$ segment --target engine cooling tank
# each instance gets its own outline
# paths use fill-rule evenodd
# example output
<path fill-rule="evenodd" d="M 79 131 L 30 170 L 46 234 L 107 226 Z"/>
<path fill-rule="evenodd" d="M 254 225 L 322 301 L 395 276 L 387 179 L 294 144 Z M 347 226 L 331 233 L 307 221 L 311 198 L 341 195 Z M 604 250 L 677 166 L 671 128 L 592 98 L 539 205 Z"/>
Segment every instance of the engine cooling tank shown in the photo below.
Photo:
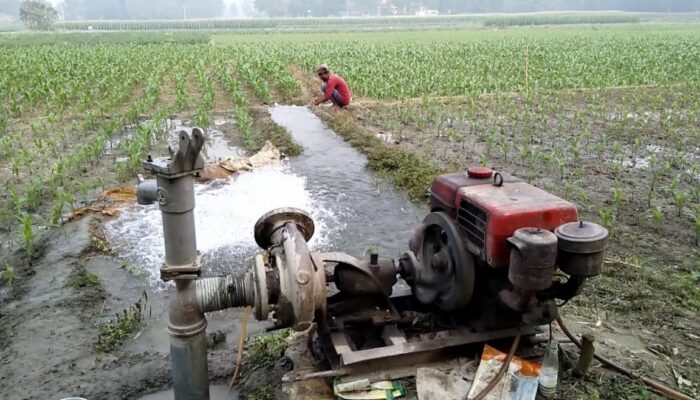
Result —
<path fill-rule="evenodd" d="M 581 221 L 561 225 L 555 231 L 558 241 L 558 249 L 557 264 L 562 271 L 573 276 L 588 277 L 599 275 L 604 261 L 605 251 L 608 245 L 609 235 L 607 230 L 603 227 L 594 223 Z"/>
<path fill-rule="evenodd" d="M 557 237 L 551 232 L 544 229 L 527 227 L 519 229 L 507 240 L 511 248 L 510 257 L 509 279 L 515 286 L 528 291 L 542 290 L 551 287 L 557 253 Z"/>

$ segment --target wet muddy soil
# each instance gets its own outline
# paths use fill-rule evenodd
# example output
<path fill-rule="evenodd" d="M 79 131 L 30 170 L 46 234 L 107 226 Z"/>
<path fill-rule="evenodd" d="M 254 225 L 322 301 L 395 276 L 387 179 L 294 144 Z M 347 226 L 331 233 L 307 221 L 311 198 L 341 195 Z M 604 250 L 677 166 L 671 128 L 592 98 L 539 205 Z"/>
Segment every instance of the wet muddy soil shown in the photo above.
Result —
<path fill-rule="evenodd" d="M 4 399 L 59 399 L 72 396 L 80 396 L 90 399 L 128 399 L 169 386 L 168 338 L 165 332 L 165 316 L 163 312 L 169 296 L 169 291 L 154 291 L 145 279 L 136 276 L 122 267 L 124 262 L 118 258 L 98 252 L 91 243 L 94 227 L 103 224 L 100 218 L 91 216 L 46 233 L 42 241 L 44 245 L 44 256 L 34 262 L 33 266 L 22 270 L 17 278 L 24 281 L 21 295 L 3 303 L 0 328 L 3 344 L 0 354 L 0 393 Z M 99 333 L 99 324 L 121 312 L 135 302 L 145 290 L 148 294 L 148 308 L 141 329 L 131 335 L 124 345 L 109 353 L 96 352 L 92 347 Z M 221 332 L 226 342 L 210 350 L 209 367 L 214 380 L 223 378 L 229 373 L 233 357 L 231 348 L 238 339 L 237 321 L 241 318 L 239 309 L 213 314 L 209 319 L 209 332 Z M 71 277 L 87 272 L 96 275 L 102 283 L 97 287 L 71 285 Z M 262 324 L 251 324 L 250 331 L 255 334 L 262 332 Z"/>

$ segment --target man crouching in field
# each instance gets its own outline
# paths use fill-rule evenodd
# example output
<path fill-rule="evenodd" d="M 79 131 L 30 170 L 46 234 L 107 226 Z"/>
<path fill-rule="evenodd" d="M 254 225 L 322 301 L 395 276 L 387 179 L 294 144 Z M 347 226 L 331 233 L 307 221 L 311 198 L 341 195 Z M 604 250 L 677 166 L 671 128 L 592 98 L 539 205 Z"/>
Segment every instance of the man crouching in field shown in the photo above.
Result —
<path fill-rule="evenodd" d="M 337 107 L 345 107 L 349 105 L 351 101 L 351 92 L 345 80 L 339 76 L 331 73 L 326 64 L 321 64 L 315 69 L 318 76 L 323 82 L 321 88 L 322 96 L 311 102 L 312 105 L 318 105 L 329 100 Z"/>

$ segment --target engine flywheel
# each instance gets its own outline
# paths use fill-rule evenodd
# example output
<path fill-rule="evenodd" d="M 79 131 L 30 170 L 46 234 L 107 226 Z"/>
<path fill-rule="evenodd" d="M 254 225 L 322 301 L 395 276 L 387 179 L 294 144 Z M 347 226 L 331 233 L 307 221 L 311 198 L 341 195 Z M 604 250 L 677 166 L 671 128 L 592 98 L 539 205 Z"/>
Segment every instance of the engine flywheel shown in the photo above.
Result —
<path fill-rule="evenodd" d="M 457 309 L 467 305 L 471 299 L 474 289 L 475 269 L 473 256 L 466 250 L 463 239 L 458 227 L 446 212 L 432 212 L 424 219 L 421 231 L 413 245 L 419 268 L 416 274 L 414 286 L 414 292 L 419 301 L 425 304 L 434 304 L 439 308 L 446 311 Z"/>

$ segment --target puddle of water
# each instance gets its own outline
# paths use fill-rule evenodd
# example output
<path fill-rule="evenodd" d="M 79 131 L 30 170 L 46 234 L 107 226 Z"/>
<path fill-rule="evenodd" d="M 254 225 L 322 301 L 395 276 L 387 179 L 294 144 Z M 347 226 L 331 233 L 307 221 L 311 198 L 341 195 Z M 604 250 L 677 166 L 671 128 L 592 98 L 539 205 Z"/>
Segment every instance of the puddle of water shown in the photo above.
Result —
<path fill-rule="evenodd" d="M 231 118 L 224 117 L 222 118 L 215 118 L 214 121 L 214 125 L 217 126 L 221 126 L 227 124 L 231 124 L 235 123 L 235 120 Z"/>
<path fill-rule="evenodd" d="M 236 146 L 231 145 L 221 130 L 210 128 L 206 130 L 205 137 L 206 135 L 205 144 L 202 153 L 204 160 L 210 162 L 216 162 L 229 157 L 239 157 L 245 155 L 246 151 Z M 172 148 L 177 148 L 179 140 L 179 133 L 183 130 L 191 134 L 193 127 L 179 120 L 168 120 L 168 125 L 169 129 L 167 142 Z M 223 120 L 215 120 L 215 126 L 223 125 L 225 122 L 217 125 L 217 121 L 221 122 Z"/>
<path fill-rule="evenodd" d="M 236 400 L 240 398 L 237 392 L 229 392 L 226 385 L 210 385 L 210 400 Z M 138 400 L 172 400 L 174 396 L 173 390 L 172 389 L 160 392 L 144 396 Z"/>
<path fill-rule="evenodd" d="M 207 133 L 207 138 L 203 153 L 206 161 L 215 162 L 231 157 L 240 157 L 244 156 L 246 152 L 244 150 L 230 144 L 228 140 L 224 137 L 223 133 L 217 130 L 210 129 Z"/>
<path fill-rule="evenodd" d="M 658 111 L 643 111 L 641 114 L 636 112 L 629 112 L 625 113 L 621 112 L 614 112 L 608 113 L 609 119 L 615 121 L 629 120 L 646 122 L 651 121 L 660 121 L 664 119 L 669 121 L 674 120 L 687 120 L 690 118 L 691 114 L 684 110 L 665 109 L 663 114 Z"/>

